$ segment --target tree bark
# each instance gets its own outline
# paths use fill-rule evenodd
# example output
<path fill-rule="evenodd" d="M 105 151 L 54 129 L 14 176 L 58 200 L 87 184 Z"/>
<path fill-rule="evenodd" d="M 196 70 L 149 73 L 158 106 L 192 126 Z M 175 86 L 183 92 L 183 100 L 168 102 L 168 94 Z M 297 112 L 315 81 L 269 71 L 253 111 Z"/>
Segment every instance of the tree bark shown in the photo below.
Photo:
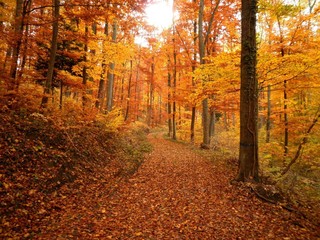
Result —
<path fill-rule="evenodd" d="M 196 38 L 197 34 L 197 19 L 196 17 L 193 23 L 193 45 L 194 49 L 193 56 L 192 71 L 193 73 L 196 69 L 197 55 L 197 42 Z M 190 128 L 190 139 L 191 143 L 194 143 L 195 133 L 195 129 L 196 111 L 196 107 L 192 105 L 191 125 Z M 194 77 L 192 77 L 192 85 L 194 88 L 196 84 L 195 83 Z M 195 4 L 197 0 L 193 0 L 194 5 Z"/>
<path fill-rule="evenodd" d="M 12 90 L 16 88 L 16 77 L 18 66 L 18 61 L 22 42 L 23 28 L 24 25 L 23 20 L 23 0 L 16 0 L 15 19 L 14 32 L 14 36 L 12 50 L 12 57 L 10 69 L 10 76 L 11 80 L 8 85 L 8 90 Z"/>
<path fill-rule="evenodd" d="M 101 111 L 103 110 L 103 103 L 105 96 L 105 81 L 106 65 L 106 61 L 104 58 L 102 61 L 102 71 L 100 76 L 99 85 L 98 94 L 95 106 Z M 104 33 L 107 37 L 108 35 L 108 23 L 106 20 L 104 28 Z M 104 44 L 104 41 L 103 42 Z"/>
<path fill-rule="evenodd" d="M 200 65 L 205 64 L 205 58 L 204 60 L 205 54 L 205 40 L 203 36 L 203 28 L 204 8 L 204 0 L 200 0 L 199 12 L 198 23 L 199 46 L 200 64 Z M 205 98 L 202 102 L 202 113 L 203 133 L 203 141 L 201 145 L 204 148 L 209 148 L 210 143 L 209 130 L 209 115 L 208 98 Z"/>
<path fill-rule="evenodd" d="M 115 63 L 113 62 L 109 64 L 109 70 L 107 76 L 108 74 L 108 81 L 107 106 L 107 110 L 109 113 L 112 109 L 113 105 L 113 94 L 114 76 L 114 72 L 113 72 L 115 68 Z M 117 33 L 117 24 L 115 20 L 112 26 L 113 27 L 112 40 L 115 44 L 116 41 Z"/>
<path fill-rule="evenodd" d="M 127 101 L 126 99 L 127 104 L 126 104 L 125 121 L 127 121 L 129 119 L 130 107 L 131 90 L 132 79 L 133 73 L 133 60 L 130 60 L 130 73 L 128 85 L 127 94 Z"/>
<path fill-rule="evenodd" d="M 173 34 L 172 38 L 173 44 L 173 104 L 172 123 L 172 139 L 175 140 L 177 139 L 177 125 L 176 120 L 177 116 L 176 105 L 176 101 L 175 97 L 176 93 L 177 77 L 177 54 L 176 50 L 175 33 L 175 24 L 173 19 L 173 29 L 172 34 Z"/>
<path fill-rule="evenodd" d="M 258 87 L 256 73 L 257 54 L 256 45 L 256 22 L 257 0 L 242 0 L 241 21 L 241 78 L 240 101 L 240 140 L 239 163 L 238 175 L 236 179 L 239 181 L 259 181 L 258 141 L 257 127 L 258 111 Z"/>
<path fill-rule="evenodd" d="M 86 97 L 87 91 L 87 82 L 88 78 L 87 67 L 87 60 L 88 44 L 88 40 L 89 28 L 87 23 L 85 23 L 85 28 L 84 45 L 84 54 L 83 59 L 84 65 L 82 71 L 82 83 L 83 87 L 82 92 L 82 103 L 83 107 L 85 107 L 87 102 L 87 95 Z"/>
<path fill-rule="evenodd" d="M 168 102 L 167 106 L 168 118 L 168 137 L 171 137 L 172 133 L 172 114 L 171 97 L 171 76 L 170 69 L 168 69 Z M 169 60 L 168 62 L 170 62 Z"/>
<path fill-rule="evenodd" d="M 52 87 L 52 83 L 54 70 L 55 61 L 57 48 L 58 32 L 59 18 L 60 4 L 60 0 L 53 0 L 53 23 L 52 36 L 50 54 L 49 64 L 48 69 L 45 86 L 43 99 L 42 97 L 41 107 L 44 108 L 47 106 L 48 102 L 48 94 L 50 94 L 50 91 Z"/>
<path fill-rule="evenodd" d="M 210 123 L 209 136 L 212 137 L 215 135 L 215 129 L 216 117 L 216 113 L 214 109 L 210 112 Z"/>
<path fill-rule="evenodd" d="M 148 102 L 147 121 L 148 126 L 152 126 L 153 124 L 153 107 L 154 89 L 154 77 L 155 71 L 154 56 L 152 57 L 151 72 L 151 76 L 150 81 L 148 97 L 149 96 Z"/>
<path fill-rule="evenodd" d="M 266 130 L 266 143 L 269 143 L 270 141 L 271 124 L 271 118 L 270 120 L 271 112 L 271 87 L 272 86 L 268 85 L 267 96 L 267 113 Z"/>

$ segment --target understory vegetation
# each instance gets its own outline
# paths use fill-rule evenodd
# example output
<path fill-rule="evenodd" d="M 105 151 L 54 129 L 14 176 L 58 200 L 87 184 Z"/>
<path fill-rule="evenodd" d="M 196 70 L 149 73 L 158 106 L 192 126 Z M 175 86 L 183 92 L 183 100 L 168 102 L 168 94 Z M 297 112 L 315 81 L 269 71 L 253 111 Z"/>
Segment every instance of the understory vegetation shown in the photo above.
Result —
<path fill-rule="evenodd" d="M 65 202 L 75 197 L 74 193 L 78 190 L 84 194 L 84 189 L 92 189 L 92 191 L 108 191 L 111 195 L 117 188 L 118 183 L 132 175 L 143 162 L 144 154 L 151 151 L 151 146 L 146 139 L 149 128 L 141 123 L 135 123 L 128 126 L 118 125 L 106 117 L 98 116 L 94 118 L 84 111 L 82 118 L 76 119 L 71 109 L 54 114 L 34 112 L 30 109 L 15 102 L 15 109 L 9 109 L 7 105 L 1 103 L 0 112 L 0 148 L 1 170 L 0 174 L 1 204 L 0 208 L 1 222 L 0 235 L 5 238 L 15 236 L 29 238 L 39 231 L 38 226 L 49 219 L 52 212 L 60 211 L 59 202 Z M 105 182 L 105 189 L 95 189 L 96 183 Z"/>

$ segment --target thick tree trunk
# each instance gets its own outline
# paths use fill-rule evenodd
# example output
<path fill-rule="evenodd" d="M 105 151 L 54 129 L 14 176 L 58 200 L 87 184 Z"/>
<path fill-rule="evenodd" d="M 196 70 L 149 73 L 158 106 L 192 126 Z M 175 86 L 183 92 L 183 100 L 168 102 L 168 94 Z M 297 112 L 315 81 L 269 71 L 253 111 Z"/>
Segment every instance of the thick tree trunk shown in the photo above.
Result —
<path fill-rule="evenodd" d="M 52 36 L 50 54 L 49 64 L 48 69 L 45 86 L 44 93 L 41 104 L 41 107 L 45 108 L 48 102 L 48 96 L 50 93 L 52 87 L 52 83 L 54 70 L 55 61 L 57 48 L 58 32 L 59 18 L 60 4 L 60 0 L 53 0 L 53 25 Z"/>
<path fill-rule="evenodd" d="M 259 181 L 258 143 L 257 125 L 258 113 L 258 87 L 256 75 L 256 56 L 257 52 L 256 47 L 256 20 L 257 0 L 242 0 L 241 23 L 241 79 L 240 102 L 240 141 L 239 164 L 239 168 L 237 180 L 242 181 Z"/>

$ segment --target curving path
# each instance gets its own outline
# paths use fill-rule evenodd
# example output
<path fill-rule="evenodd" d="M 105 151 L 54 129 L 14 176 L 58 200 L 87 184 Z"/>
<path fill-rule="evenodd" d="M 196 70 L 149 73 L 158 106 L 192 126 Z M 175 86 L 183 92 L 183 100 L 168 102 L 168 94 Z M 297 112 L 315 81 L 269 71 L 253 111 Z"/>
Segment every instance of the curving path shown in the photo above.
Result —
<path fill-rule="evenodd" d="M 229 184 L 232 175 L 224 165 L 215 165 L 192 151 L 185 145 L 165 140 L 155 135 L 150 135 L 149 139 L 155 149 L 147 158 L 145 162 L 136 174 L 125 184 L 119 189 L 118 193 L 114 195 L 108 208 L 108 216 L 105 223 L 106 229 L 105 236 L 114 239 L 316 239 L 316 235 L 297 224 L 296 219 L 283 209 L 260 201 L 245 190 Z"/>
<path fill-rule="evenodd" d="M 142 239 L 148 240 L 175 239 L 302 239 L 317 239 L 316 229 L 310 230 L 305 222 L 280 207 L 263 202 L 256 198 L 243 187 L 229 185 L 233 173 L 227 168 L 226 164 L 211 162 L 200 156 L 185 145 L 165 140 L 157 135 L 150 135 L 149 139 L 155 149 L 147 157 L 145 161 L 137 172 L 126 181 L 119 182 L 116 190 L 110 196 L 110 192 L 105 192 L 100 182 L 94 191 L 79 191 L 79 195 L 70 206 L 64 212 L 55 222 L 50 222 L 39 237 L 43 239 Z"/>

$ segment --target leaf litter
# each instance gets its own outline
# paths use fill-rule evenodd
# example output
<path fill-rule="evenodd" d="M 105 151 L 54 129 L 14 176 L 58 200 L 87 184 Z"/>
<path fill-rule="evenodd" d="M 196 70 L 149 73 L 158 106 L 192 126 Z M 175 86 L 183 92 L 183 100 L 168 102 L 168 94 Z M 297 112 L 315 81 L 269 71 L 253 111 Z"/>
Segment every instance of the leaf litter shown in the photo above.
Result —
<path fill-rule="evenodd" d="M 93 171 L 91 178 L 79 178 L 50 193 L 38 193 L 36 189 L 29 189 L 27 193 L 29 200 L 20 210 L 19 216 L 26 215 L 16 227 L 11 229 L 11 238 L 31 239 L 319 239 L 319 230 L 295 214 L 287 211 L 279 206 L 262 201 L 245 187 L 231 185 L 230 181 L 235 173 L 227 165 L 217 161 L 211 161 L 192 150 L 188 146 L 164 139 L 158 135 L 149 135 L 149 140 L 153 147 L 153 151 L 145 157 L 144 162 L 134 174 L 126 177 L 110 178 L 110 164 L 100 168 L 97 177 Z M 14 217 L 8 218 L 2 218 L 2 225 L 11 225 L 10 220 L 18 221 Z M 2 231 L 0 234 L 10 240 L 10 235 Z M 3 186 L 10 189 L 10 181 Z M 10 229 L 5 226 L 1 229 Z"/>

